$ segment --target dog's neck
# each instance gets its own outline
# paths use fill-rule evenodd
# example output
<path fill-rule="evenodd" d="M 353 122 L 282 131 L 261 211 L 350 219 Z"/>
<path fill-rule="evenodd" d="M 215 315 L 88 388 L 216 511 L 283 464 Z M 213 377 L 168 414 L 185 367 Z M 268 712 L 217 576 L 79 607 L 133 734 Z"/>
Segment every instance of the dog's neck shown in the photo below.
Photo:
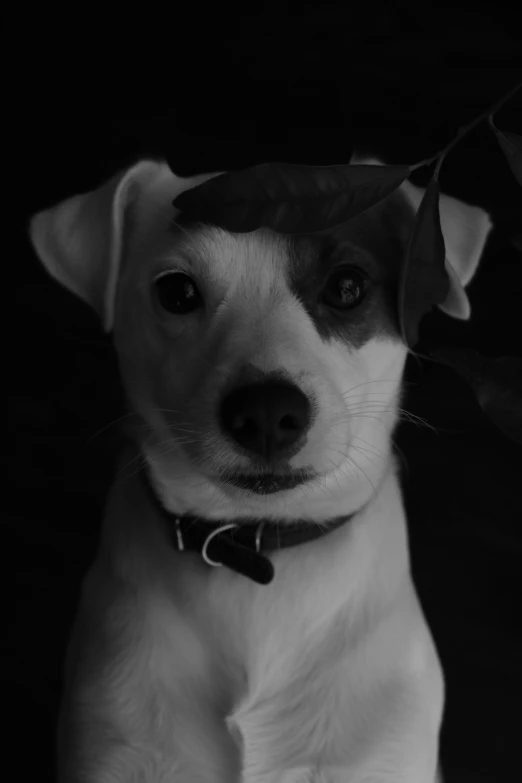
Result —
<path fill-rule="evenodd" d="M 390 478 L 394 479 L 397 468 L 395 458 L 390 456 L 387 468 L 374 488 L 372 494 L 357 507 L 326 519 L 316 520 L 309 517 L 296 519 L 253 516 L 226 518 L 208 518 L 200 514 L 183 512 L 177 513 L 164 505 L 149 468 L 144 467 L 138 472 L 125 469 L 129 464 L 130 450 L 122 459 L 123 468 L 118 475 L 117 485 L 121 485 L 123 492 L 137 498 L 136 508 L 141 508 L 144 519 L 154 518 L 156 529 L 161 529 L 165 550 L 180 552 L 185 559 L 197 551 L 199 561 L 206 569 L 216 570 L 215 564 L 221 563 L 230 569 L 261 584 L 268 584 L 274 578 L 273 555 L 287 549 L 302 550 L 304 544 L 310 544 L 322 538 L 332 536 L 338 529 L 354 525 L 375 506 Z"/>
<path fill-rule="evenodd" d="M 362 509 L 319 523 L 309 519 L 286 520 L 282 523 L 278 520 L 267 518 L 235 518 L 233 524 L 229 519 L 209 520 L 195 514 L 178 514 L 166 509 L 155 489 L 148 470 L 144 469 L 140 472 L 143 488 L 151 504 L 167 526 L 173 546 L 178 551 L 198 551 L 209 566 L 224 565 L 260 584 L 268 584 L 274 578 L 274 569 L 267 553 L 310 542 L 350 522 Z"/>

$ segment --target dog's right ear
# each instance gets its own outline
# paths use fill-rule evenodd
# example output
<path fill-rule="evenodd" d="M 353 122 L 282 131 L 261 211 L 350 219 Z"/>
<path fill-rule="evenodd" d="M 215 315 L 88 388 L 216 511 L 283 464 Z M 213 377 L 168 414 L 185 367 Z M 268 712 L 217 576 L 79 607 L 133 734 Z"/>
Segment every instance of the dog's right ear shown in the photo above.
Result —
<path fill-rule="evenodd" d="M 99 188 L 91 192 L 73 197 L 32 217 L 29 228 L 30 238 L 38 256 L 50 274 L 61 284 L 92 306 L 101 318 L 107 332 L 113 328 L 115 296 L 120 271 L 121 257 L 132 208 L 144 209 L 148 202 L 172 209 L 172 217 L 177 213 L 171 205 L 173 199 L 180 193 L 215 175 L 201 175 L 188 179 L 178 178 L 164 161 L 145 160 L 116 175 Z"/>
<path fill-rule="evenodd" d="M 480 207 L 470 205 L 441 192 L 439 200 L 440 223 L 445 245 L 446 257 L 445 264 L 449 279 L 449 292 L 444 302 L 438 305 L 441 310 L 452 317 L 463 320 L 469 319 L 471 311 L 465 288 L 476 273 L 488 236 L 492 228 L 492 222 L 489 215 Z M 406 180 L 398 188 L 413 214 L 416 214 L 424 195 L 425 191 Z M 354 153 L 350 163 L 373 165 L 387 165 L 377 158 Z"/>

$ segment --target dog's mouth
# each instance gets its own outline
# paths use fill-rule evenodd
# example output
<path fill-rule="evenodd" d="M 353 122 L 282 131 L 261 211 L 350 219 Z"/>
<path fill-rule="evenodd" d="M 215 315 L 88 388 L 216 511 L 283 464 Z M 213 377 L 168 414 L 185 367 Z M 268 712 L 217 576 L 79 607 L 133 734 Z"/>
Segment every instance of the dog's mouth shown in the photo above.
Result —
<path fill-rule="evenodd" d="M 292 489 L 316 477 L 316 473 L 312 471 L 302 469 L 283 474 L 281 473 L 266 473 L 254 475 L 246 474 L 239 474 L 221 475 L 221 480 L 240 489 L 248 490 L 256 493 L 264 495 Z"/>

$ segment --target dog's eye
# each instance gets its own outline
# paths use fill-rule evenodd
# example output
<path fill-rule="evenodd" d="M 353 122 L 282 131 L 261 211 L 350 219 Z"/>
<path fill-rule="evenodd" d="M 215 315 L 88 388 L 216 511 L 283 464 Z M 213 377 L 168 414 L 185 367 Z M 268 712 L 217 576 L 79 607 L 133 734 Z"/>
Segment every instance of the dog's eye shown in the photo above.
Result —
<path fill-rule="evenodd" d="M 181 272 L 166 271 L 159 274 L 154 280 L 154 284 L 159 302 L 163 309 L 174 314 L 185 314 L 190 312 L 197 308 L 201 303 L 201 296 L 193 280 L 187 275 Z"/>
<path fill-rule="evenodd" d="M 366 294 L 367 286 L 367 278 L 359 270 L 348 267 L 343 267 L 335 270 L 329 279 L 323 291 L 323 300 L 329 306 L 339 309 L 347 310 L 355 307 L 360 304 Z"/>

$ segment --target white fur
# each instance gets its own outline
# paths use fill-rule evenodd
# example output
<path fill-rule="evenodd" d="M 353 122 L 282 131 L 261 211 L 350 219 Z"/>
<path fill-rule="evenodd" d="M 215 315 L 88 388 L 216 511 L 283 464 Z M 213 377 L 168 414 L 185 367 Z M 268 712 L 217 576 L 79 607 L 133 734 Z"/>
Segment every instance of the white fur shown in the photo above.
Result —
<path fill-rule="evenodd" d="M 60 751 L 61 783 L 392 783 L 435 783 L 444 689 L 440 663 L 411 580 L 405 517 L 391 446 L 407 349 L 397 340 L 374 337 L 356 351 L 337 340 L 323 341 L 286 282 L 286 242 L 268 230 L 235 236 L 213 228 L 189 233 L 184 251 L 169 226 L 175 214 L 170 202 L 178 192 L 197 183 L 178 180 L 164 164 L 147 160 L 99 190 L 36 216 L 30 228 L 35 249 L 54 278 L 91 303 L 114 334 L 123 383 L 143 434 L 141 448 L 163 502 L 171 510 L 228 519 L 251 514 L 285 520 L 301 517 L 320 522 L 342 513 L 359 512 L 353 522 L 313 542 L 273 553 L 275 581 L 263 587 L 224 567 L 209 568 L 196 553 L 175 553 L 135 474 L 143 462 L 133 453 L 125 456 L 108 501 L 99 554 L 86 579 L 68 660 L 68 685 L 62 709 Z M 304 447 L 290 462 L 293 467 L 314 466 L 322 478 L 293 490 L 262 496 L 221 485 L 215 476 L 222 465 L 248 468 L 248 458 L 236 454 L 218 431 L 214 409 L 224 385 L 246 361 L 265 371 L 284 368 L 305 393 L 315 395 L 319 411 Z M 199 315 L 165 316 L 155 310 L 149 291 L 156 273 L 177 268 L 196 278 L 207 305 Z M 458 254 L 471 246 L 457 241 Z M 463 257 L 454 269 L 468 268 Z"/>

